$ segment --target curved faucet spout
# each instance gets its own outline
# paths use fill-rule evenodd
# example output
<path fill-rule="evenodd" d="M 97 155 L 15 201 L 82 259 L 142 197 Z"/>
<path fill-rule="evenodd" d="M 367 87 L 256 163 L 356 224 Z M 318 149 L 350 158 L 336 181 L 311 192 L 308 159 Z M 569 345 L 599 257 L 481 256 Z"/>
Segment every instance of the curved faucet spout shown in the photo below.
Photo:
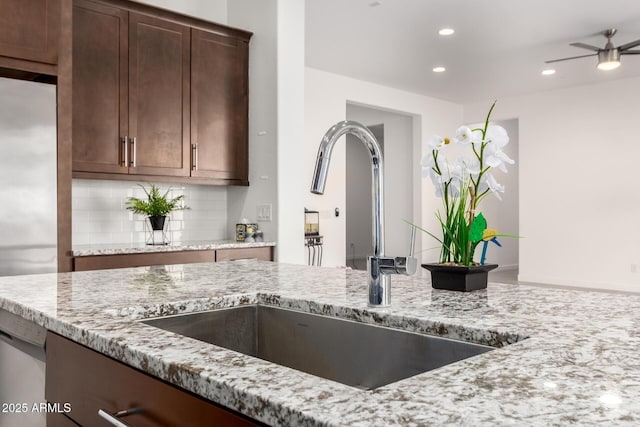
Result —
<path fill-rule="evenodd" d="M 402 274 L 409 275 L 414 274 L 417 268 L 417 259 L 413 257 L 413 245 L 415 233 L 412 229 L 409 257 L 384 257 L 383 206 L 384 194 L 383 169 L 383 157 L 379 143 L 369 129 L 357 122 L 351 121 L 342 121 L 330 128 L 323 137 L 319 147 L 311 189 L 312 193 L 323 194 L 325 186 L 331 153 L 335 144 L 340 137 L 348 133 L 354 134 L 368 149 L 372 170 L 372 233 L 374 249 L 374 255 L 367 257 L 368 285 L 368 305 L 374 307 L 385 307 L 390 305 L 391 283 L 390 274 Z"/>
<path fill-rule="evenodd" d="M 323 194 L 325 187 L 331 154 L 335 144 L 342 135 L 353 134 L 364 144 L 368 151 L 372 170 L 372 233 L 374 256 L 382 257 L 384 253 L 384 235 L 383 231 L 384 217 L 383 207 L 384 197 L 383 158 L 380 145 L 370 130 L 360 123 L 353 121 L 342 121 L 331 127 L 323 137 L 319 147 L 311 189 L 313 194 Z"/>

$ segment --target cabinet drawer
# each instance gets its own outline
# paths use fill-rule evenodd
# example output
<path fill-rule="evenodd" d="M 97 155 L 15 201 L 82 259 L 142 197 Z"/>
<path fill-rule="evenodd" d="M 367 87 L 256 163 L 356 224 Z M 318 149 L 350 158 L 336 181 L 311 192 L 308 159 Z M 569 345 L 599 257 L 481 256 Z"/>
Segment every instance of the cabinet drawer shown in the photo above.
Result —
<path fill-rule="evenodd" d="M 256 426 L 260 424 L 157 379 L 53 333 L 49 332 L 47 338 L 47 372 L 45 397 L 50 402 L 70 402 L 72 411 L 67 415 L 80 425 L 90 426 L 108 425 L 97 415 L 100 409 L 110 414 L 126 409 L 141 408 L 140 412 L 121 418 L 132 426 Z"/>
<path fill-rule="evenodd" d="M 74 257 L 74 271 L 82 271 L 104 269 L 122 268 L 144 266 L 182 264 L 204 262 L 215 262 L 215 250 L 205 250 L 201 251 L 186 251 L 151 253 L 128 254 L 118 255 L 102 255 Z"/>
<path fill-rule="evenodd" d="M 273 247 L 257 247 L 255 248 L 225 249 L 220 249 L 216 251 L 216 261 L 228 261 L 244 259 L 255 259 L 269 261 L 273 260 Z"/>

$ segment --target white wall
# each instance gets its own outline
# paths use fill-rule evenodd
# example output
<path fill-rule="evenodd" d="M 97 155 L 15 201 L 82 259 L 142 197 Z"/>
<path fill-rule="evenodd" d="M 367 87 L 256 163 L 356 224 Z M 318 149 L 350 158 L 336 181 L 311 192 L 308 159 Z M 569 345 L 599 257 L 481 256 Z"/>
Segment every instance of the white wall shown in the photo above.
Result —
<path fill-rule="evenodd" d="M 210 21 L 223 24 L 227 24 L 227 0 L 135 0 L 136 2 L 143 3 L 191 16 Z"/>
<path fill-rule="evenodd" d="M 418 119 L 413 121 L 413 159 L 406 167 L 411 168 L 414 185 L 413 196 L 414 204 L 412 220 L 423 225 L 430 230 L 437 230 L 437 223 L 434 214 L 440 203 L 435 197 L 429 180 L 421 180 L 420 161 L 423 150 L 423 142 L 433 133 L 441 134 L 455 130 L 462 120 L 462 107 L 456 104 L 390 88 L 306 67 L 305 84 L 304 174 L 297 178 L 304 180 L 308 188 L 310 184 L 319 142 L 326 131 L 337 122 L 346 119 L 346 103 L 354 103 L 414 116 Z M 323 266 L 345 265 L 345 219 L 344 214 L 337 218 L 333 215 L 334 207 L 345 210 L 345 142 L 339 142 L 333 151 L 325 194 L 321 196 L 313 195 L 306 189 L 305 206 L 310 209 L 320 211 L 321 231 L 325 238 Z M 421 253 L 423 262 L 436 260 L 438 256 L 437 250 Z M 434 246 L 432 239 L 424 236 L 422 240 L 417 242 L 417 248 Z"/>
<path fill-rule="evenodd" d="M 254 32 L 250 42 L 249 74 L 249 187 L 228 187 L 228 204 L 229 234 L 233 236 L 235 224 L 245 217 L 254 223 L 257 217 L 257 204 L 272 204 L 272 220 L 258 222 L 259 226 L 268 240 L 276 240 L 277 229 L 275 219 L 278 214 L 276 190 L 277 180 L 276 160 L 277 142 L 277 104 L 276 81 L 277 70 L 275 61 L 276 53 L 276 0 L 234 0 L 228 3 L 228 24 Z"/>
<path fill-rule="evenodd" d="M 277 219 L 277 261 L 300 264 L 306 263 L 304 244 L 304 220 L 305 192 L 308 185 L 305 181 L 306 171 L 302 161 L 304 157 L 305 91 L 305 68 L 304 64 L 305 44 L 305 2 L 300 0 L 277 0 L 277 124 L 278 128 L 277 161 L 278 178 L 277 187 L 277 203 L 280 208 Z"/>
<path fill-rule="evenodd" d="M 519 137 L 520 217 L 519 232 L 524 238 L 519 240 L 520 246 L 519 279 L 524 281 L 623 290 L 640 291 L 640 232 L 638 225 L 640 206 L 637 172 L 640 153 L 637 124 L 640 113 L 640 77 L 523 96 L 500 99 L 495 111 L 495 119 L 517 117 L 519 121 Z M 464 105 L 465 121 L 477 121 L 485 114 L 488 102 Z"/>
<path fill-rule="evenodd" d="M 347 119 L 358 121 L 365 125 L 384 124 L 384 147 L 383 152 L 385 185 L 385 247 L 387 255 L 401 256 L 407 254 L 410 232 L 410 227 L 401 220 L 405 219 L 410 220 L 413 216 L 413 184 L 412 168 L 407 166 L 413 166 L 413 116 L 406 115 L 349 104 L 347 108 Z M 366 236 L 371 236 L 371 201 L 367 203 L 356 203 L 354 217 L 368 218 L 368 229 L 364 232 Z M 359 141 L 353 141 L 362 146 L 359 154 L 364 160 L 364 168 L 369 171 L 371 167 L 367 152 Z M 372 252 L 371 242 L 366 248 L 356 244 L 357 256 L 369 256 Z M 371 194 L 370 171 L 367 175 L 369 180 L 364 187 L 364 193 Z M 349 216 L 354 212 L 344 212 L 348 217 L 346 227 L 352 227 Z M 350 186 L 349 177 L 345 185 Z M 351 242 L 346 242 L 348 249 Z M 347 168 L 351 168 L 350 162 Z"/>

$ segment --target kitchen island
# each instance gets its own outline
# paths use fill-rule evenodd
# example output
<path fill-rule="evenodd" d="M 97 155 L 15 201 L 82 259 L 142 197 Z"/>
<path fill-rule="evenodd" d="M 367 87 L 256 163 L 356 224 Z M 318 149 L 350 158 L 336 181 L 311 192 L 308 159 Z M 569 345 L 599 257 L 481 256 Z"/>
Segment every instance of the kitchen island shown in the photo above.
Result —
<path fill-rule="evenodd" d="M 60 335 L 216 403 L 270 425 L 289 426 L 550 425 L 636 425 L 640 424 L 640 295 L 617 294 L 490 283 L 486 290 L 462 293 L 430 289 L 427 275 L 392 278 L 392 307 L 371 309 L 366 306 L 366 272 L 290 265 L 254 260 L 0 278 L 0 307 L 35 322 Z M 495 346 L 495 350 L 370 391 L 362 390 L 304 373 L 140 323 L 140 319 L 256 303 L 283 307 Z"/>

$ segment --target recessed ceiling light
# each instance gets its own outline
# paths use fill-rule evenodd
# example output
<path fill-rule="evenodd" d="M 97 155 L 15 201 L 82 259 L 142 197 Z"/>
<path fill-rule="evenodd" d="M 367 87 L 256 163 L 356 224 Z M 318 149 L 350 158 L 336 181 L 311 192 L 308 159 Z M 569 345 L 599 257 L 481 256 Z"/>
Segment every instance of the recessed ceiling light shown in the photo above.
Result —
<path fill-rule="evenodd" d="M 451 28 L 443 28 L 438 31 L 439 36 L 440 35 L 443 36 L 447 36 L 451 35 L 455 33 L 455 30 Z"/>
<path fill-rule="evenodd" d="M 544 69 L 541 74 L 546 76 L 555 74 L 556 70 L 554 69 Z"/>
<path fill-rule="evenodd" d="M 447 70 L 445 69 L 447 68 L 440 66 L 433 68 L 433 70 L 432 71 L 436 73 L 441 73 Z"/>

